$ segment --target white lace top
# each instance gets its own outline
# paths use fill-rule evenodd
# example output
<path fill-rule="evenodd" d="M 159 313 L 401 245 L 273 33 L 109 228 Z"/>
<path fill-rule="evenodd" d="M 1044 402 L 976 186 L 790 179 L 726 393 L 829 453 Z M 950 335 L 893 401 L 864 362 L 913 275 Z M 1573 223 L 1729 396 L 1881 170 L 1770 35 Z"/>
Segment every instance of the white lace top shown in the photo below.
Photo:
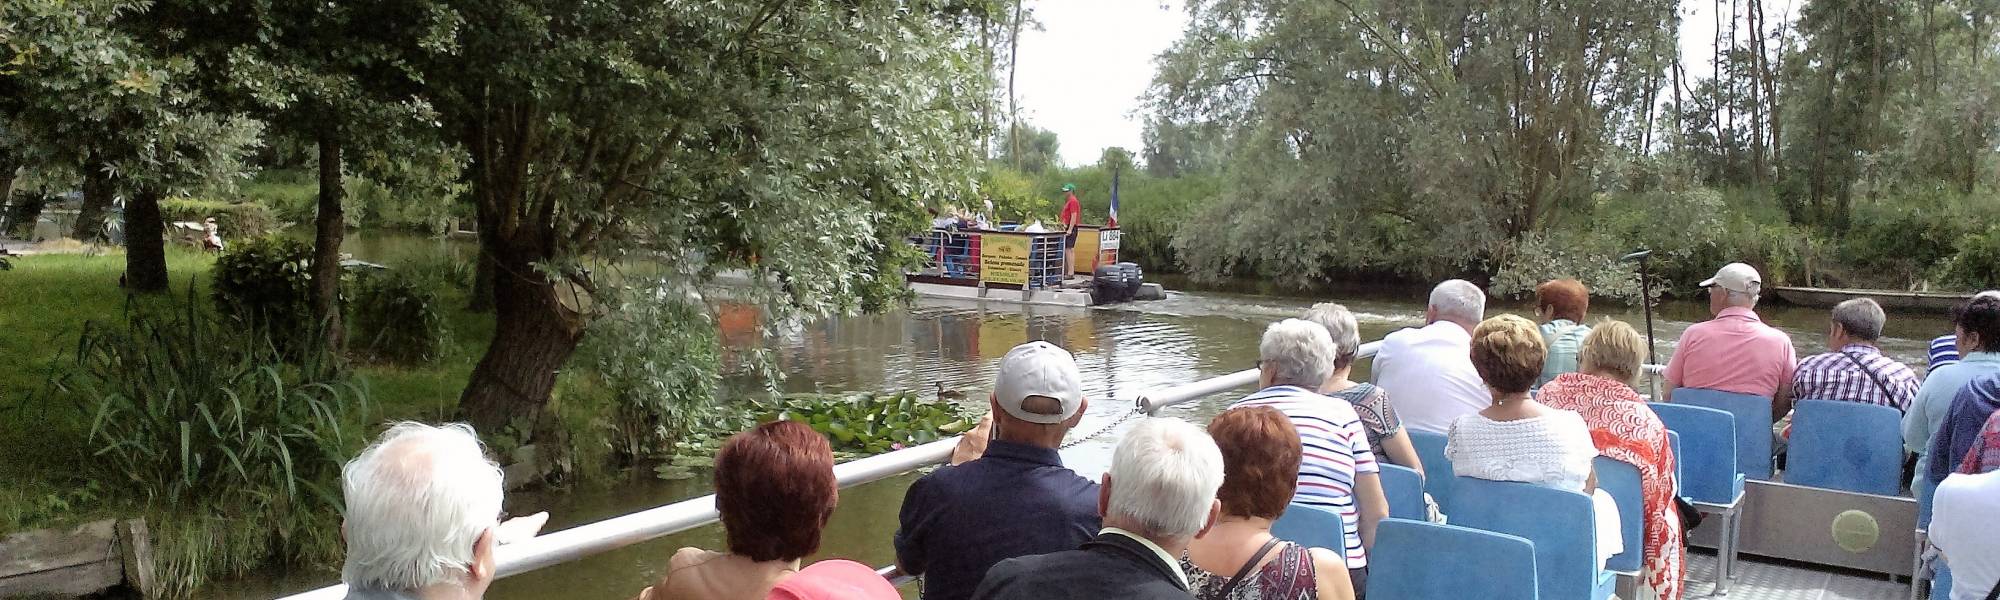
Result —
<path fill-rule="evenodd" d="M 1592 460 L 1598 455 L 1587 426 L 1578 413 L 1562 410 L 1553 410 L 1548 414 L 1539 417 L 1501 422 L 1475 413 L 1463 416 L 1454 421 L 1449 432 L 1446 452 L 1456 475 L 1499 481 L 1526 482 L 1582 492 L 1592 469 Z"/>

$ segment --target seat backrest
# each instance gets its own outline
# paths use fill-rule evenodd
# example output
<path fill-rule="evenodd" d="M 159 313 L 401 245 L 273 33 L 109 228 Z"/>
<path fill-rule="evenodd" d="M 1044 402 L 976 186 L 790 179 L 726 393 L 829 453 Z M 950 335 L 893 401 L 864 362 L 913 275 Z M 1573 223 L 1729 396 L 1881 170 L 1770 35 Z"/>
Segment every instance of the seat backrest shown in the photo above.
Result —
<path fill-rule="evenodd" d="M 1895 495 L 1900 492 L 1903 449 L 1901 435 L 1901 412 L 1892 407 L 1856 402 L 1809 399 L 1795 403 L 1784 481 L 1789 484 L 1882 495 Z"/>
<path fill-rule="evenodd" d="M 1672 403 L 1717 409 L 1730 413 L 1735 419 L 1737 466 L 1747 478 L 1769 481 L 1772 474 L 1772 436 L 1771 399 L 1761 396 L 1695 388 L 1679 388 L 1672 391 Z"/>
<path fill-rule="evenodd" d="M 1600 456 L 1594 459 L 1594 465 L 1598 488 L 1606 491 L 1612 498 L 1618 508 L 1623 552 L 1608 559 L 1605 565 L 1606 569 L 1622 573 L 1637 573 L 1641 566 L 1643 554 L 1643 534 L 1644 512 L 1641 474 L 1637 466 L 1607 457 Z"/>
<path fill-rule="evenodd" d="M 1439 505 L 1442 512 L 1449 514 L 1452 506 L 1452 486 L 1455 476 L 1451 463 L 1446 456 L 1447 436 L 1444 434 L 1405 427 L 1416 450 L 1423 467 L 1425 476 L 1424 488 Z"/>
<path fill-rule="evenodd" d="M 1539 596 L 1552 599 L 1592 599 L 1603 572 L 1596 558 L 1594 507 L 1591 498 L 1579 492 L 1525 483 L 1493 481 L 1459 476 L 1454 483 L 1457 503 L 1449 518 L 1452 524 L 1523 537 L 1533 543 Z"/>
<path fill-rule="evenodd" d="M 1736 464 L 1734 417 L 1723 411 L 1689 405 L 1650 403 L 1651 407 L 1668 429 L 1683 441 L 1677 456 L 1682 474 L 1681 495 L 1694 501 L 1717 504 L 1726 504 L 1734 500 L 1741 491 L 1744 479 Z"/>
<path fill-rule="evenodd" d="M 1391 518 L 1382 521 L 1377 527 L 1366 584 L 1367 597 L 1406 600 L 1456 600 L 1475 597 L 1490 600 L 1537 600 L 1534 544 L 1521 537 L 1458 526 Z"/>
<path fill-rule="evenodd" d="M 1429 520 L 1424 499 L 1424 478 L 1415 470 L 1404 466 L 1385 463 L 1379 463 L 1380 469 L 1379 477 L 1389 506 L 1389 517 L 1419 520 Z"/>
<path fill-rule="evenodd" d="M 1344 523 L 1339 513 L 1331 509 L 1294 502 L 1288 505 L 1287 509 L 1273 524 L 1272 533 L 1275 537 L 1309 547 L 1323 548 L 1344 554 L 1346 547 Z"/>

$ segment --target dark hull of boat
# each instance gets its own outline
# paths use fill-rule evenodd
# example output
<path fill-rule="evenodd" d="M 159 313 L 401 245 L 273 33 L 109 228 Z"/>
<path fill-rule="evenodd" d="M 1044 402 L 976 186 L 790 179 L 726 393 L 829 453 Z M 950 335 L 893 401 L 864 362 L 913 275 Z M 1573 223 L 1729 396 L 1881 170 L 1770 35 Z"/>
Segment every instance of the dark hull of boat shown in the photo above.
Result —
<path fill-rule="evenodd" d="M 1787 303 L 1811 307 L 1831 307 L 1840 302 L 1851 298 L 1866 297 L 1874 299 L 1886 309 L 1947 312 L 1972 294 L 1968 293 L 1895 291 L 1891 290 L 1788 287 L 1774 287 L 1769 290 Z"/>

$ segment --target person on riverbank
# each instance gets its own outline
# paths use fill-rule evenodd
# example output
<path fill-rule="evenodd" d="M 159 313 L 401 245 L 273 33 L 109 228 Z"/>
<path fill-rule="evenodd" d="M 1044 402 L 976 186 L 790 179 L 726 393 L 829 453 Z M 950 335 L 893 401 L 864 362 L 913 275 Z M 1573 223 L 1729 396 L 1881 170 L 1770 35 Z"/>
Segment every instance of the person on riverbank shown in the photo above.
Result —
<path fill-rule="evenodd" d="M 991 399 L 993 430 L 981 457 L 962 464 L 942 467 L 912 484 L 905 494 L 894 539 L 897 563 L 905 574 L 922 576 L 925 600 L 961 600 L 970 597 L 990 568 L 1004 559 L 1075 549 L 1097 535 L 1102 524 L 1098 511 L 1099 485 L 1065 467 L 1057 450 L 1066 434 L 1080 421 L 1087 406 L 1078 369 L 1070 352 L 1041 340 L 1015 347 L 1002 359 Z"/>
<path fill-rule="evenodd" d="M 1838 303 L 1831 311 L 1827 345 L 1830 351 L 1805 358 L 1798 365 L 1791 385 L 1793 398 L 1858 402 L 1892 407 L 1906 413 L 1920 386 L 1920 380 L 1913 369 L 1884 355 L 1877 346 L 1886 318 L 1885 312 L 1873 299 L 1855 298 Z"/>
<path fill-rule="evenodd" d="M 1674 500 L 1678 457 L 1672 453 L 1669 430 L 1633 387 L 1641 372 L 1647 342 L 1629 325 L 1619 321 L 1606 321 L 1593 328 L 1579 351 L 1579 372 L 1561 374 L 1540 389 L 1536 399 L 1549 408 L 1577 412 L 1589 429 L 1591 440 L 1601 455 L 1636 466 L 1641 474 L 1642 515 L 1627 517 L 1641 519 L 1644 548 L 1639 597 L 1663 600 L 1677 600 L 1683 597 L 1685 547 L 1680 516 Z"/>
<path fill-rule="evenodd" d="M 763 424 L 730 437 L 716 453 L 714 468 L 715 503 L 723 527 L 727 553 L 692 547 L 680 548 L 670 559 L 668 571 L 659 582 L 641 592 L 636 600 L 764 600 L 778 583 L 799 571 L 802 559 L 818 551 L 824 526 L 838 503 L 838 487 L 833 471 L 834 460 L 828 439 L 803 423 L 786 420 Z"/>
<path fill-rule="evenodd" d="M 1959 456 L 1932 456 L 1931 451 L 1933 438 L 1944 424 L 1958 394 L 1969 383 L 1983 376 L 2000 372 L 2000 295 L 1988 295 L 1983 293 L 1972 297 L 1954 309 L 1953 316 L 1957 348 L 1962 352 L 1958 362 L 1933 369 L 1924 380 L 1904 417 L 1902 434 L 1906 451 L 1917 454 L 1912 487 L 1918 498 L 1925 497 L 1935 484 L 1928 475 L 1932 460 L 1955 464 Z"/>
<path fill-rule="evenodd" d="M 1586 317 L 1589 303 L 1589 291 L 1582 283 L 1572 278 L 1547 281 L 1536 288 L 1537 318 L 1543 320 L 1539 330 L 1548 349 L 1548 356 L 1544 363 L 1543 370 L 1536 383 L 1537 388 L 1547 384 L 1559 375 L 1578 371 L 1578 354 L 1583 340 L 1592 329 L 1583 323 Z"/>
<path fill-rule="evenodd" d="M 1206 430 L 1222 453 L 1224 480 L 1217 493 L 1222 515 L 1208 533 L 1190 543 L 1180 563 L 1198 600 L 1284 599 L 1289 600 L 1346 600 L 1356 597 L 1355 585 L 1349 578 L 1344 557 L 1329 549 L 1311 548 L 1275 537 L 1271 530 L 1296 491 L 1303 449 L 1298 432 L 1284 414 L 1268 406 L 1226 410 L 1212 420 Z"/>
<path fill-rule="evenodd" d="M 1314 306 L 1301 318 L 1325 327 L 1334 341 L 1336 352 L 1334 370 L 1318 391 L 1322 394 L 1348 402 L 1355 410 L 1366 432 L 1370 449 L 1377 459 L 1423 472 L 1422 464 L 1384 388 L 1373 384 L 1350 381 L 1350 375 L 1360 347 L 1359 325 L 1352 312 L 1342 305 L 1333 303 L 1321 303 Z"/>
<path fill-rule="evenodd" d="M 1449 430 L 1446 454 L 1457 476 L 1527 483 L 1590 494 L 1595 508 L 1598 563 L 1623 551 L 1617 507 L 1608 494 L 1597 489 L 1593 461 L 1599 455 L 1588 425 L 1578 413 L 1542 405 L 1528 393 L 1541 371 L 1546 352 L 1536 325 L 1515 315 L 1501 315 L 1482 322 L 1471 335 L 1471 359 L 1490 391 L 1490 407 L 1458 419 Z"/>
<path fill-rule="evenodd" d="M 348 587 L 346 600 L 468 600 L 481 598 L 496 575 L 495 546 L 533 536 L 547 520 L 546 512 L 499 523 L 503 500 L 503 472 L 487 455 L 470 425 L 454 424 L 437 427 L 410 421 L 392 425 L 382 436 L 343 467 L 342 481 L 345 509 L 342 531 L 346 552 L 341 579 Z"/>
<path fill-rule="evenodd" d="M 1326 328 L 1305 320 L 1289 319 L 1268 326 L 1259 344 L 1260 390 L 1232 404 L 1230 408 L 1272 407 L 1287 415 L 1308 450 L 1299 471 L 1297 491 L 1290 501 L 1328 509 L 1341 515 L 1345 531 L 1344 557 L 1356 589 L 1362 588 L 1367 564 L 1366 547 L 1372 545 L 1376 524 L 1390 512 L 1379 478 L 1379 466 L 1367 443 L 1367 434 L 1352 404 L 1316 393 L 1334 370 L 1336 349 Z"/>
<path fill-rule="evenodd" d="M 1097 497 L 1104 527 L 1097 536 L 1075 549 L 1007 559 L 993 566 L 971 596 L 976 600 L 1191 600 L 1190 587 L 1178 561 L 1193 540 L 1210 532 L 1221 512 L 1216 496 L 1224 478 L 1223 457 L 1213 440 L 1198 427 L 1173 418 L 1146 418 L 1126 433 L 1114 451 L 1109 472 L 1103 476 Z"/>
<path fill-rule="evenodd" d="M 1684 332 L 1665 370 L 1665 401 L 1670 401 L 1675 388 L 1697 388 L 1760 396 L 1772 399 L 1771 414 L 1774 422 L 1790 412 L 1792 384 L 1798 360 L 1792 342 L 1785 333 L 1764 323 L 1754 311 L 1761 289 L 1761 277 L 1753 267 L 1742 263 L 1731 263 L 1721 268 L 1715 276 L 1699 284 L 1708 290 L 1710 309 L 1715 318 L 1691 326 Z"/>
<path fill-rule="evenodd" d="M 1455 279 L 1439 283 L 1430 294 L 1425 314 L 1425 327 L 1399 330 L 1385 337 L 1372 363 L 1373 383 L 1385 389 L 1405 426 L 1428 431 L 1444 433 L 1458 417 L 1479 411 L 1488 404 L 1487 390 L 1469 360 L 1470 333 L 1483 318 L 1486 296 L 1482 290 L 1470 282 Z"/>

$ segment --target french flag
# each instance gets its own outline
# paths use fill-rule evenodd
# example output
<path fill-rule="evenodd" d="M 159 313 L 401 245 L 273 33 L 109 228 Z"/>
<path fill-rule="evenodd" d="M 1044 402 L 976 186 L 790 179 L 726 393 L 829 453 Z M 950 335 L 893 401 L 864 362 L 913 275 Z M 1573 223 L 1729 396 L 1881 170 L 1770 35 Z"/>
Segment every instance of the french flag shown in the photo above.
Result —
<path fill-rule="evenodd" d="M 1118 216 L 1119 198 L 1118 193 L 1119 171 L 1114 170 L 1111 186 L 1108 214 L 1106 225 L 1107 228 L 1116 228 L 1118 225 Z"/>

